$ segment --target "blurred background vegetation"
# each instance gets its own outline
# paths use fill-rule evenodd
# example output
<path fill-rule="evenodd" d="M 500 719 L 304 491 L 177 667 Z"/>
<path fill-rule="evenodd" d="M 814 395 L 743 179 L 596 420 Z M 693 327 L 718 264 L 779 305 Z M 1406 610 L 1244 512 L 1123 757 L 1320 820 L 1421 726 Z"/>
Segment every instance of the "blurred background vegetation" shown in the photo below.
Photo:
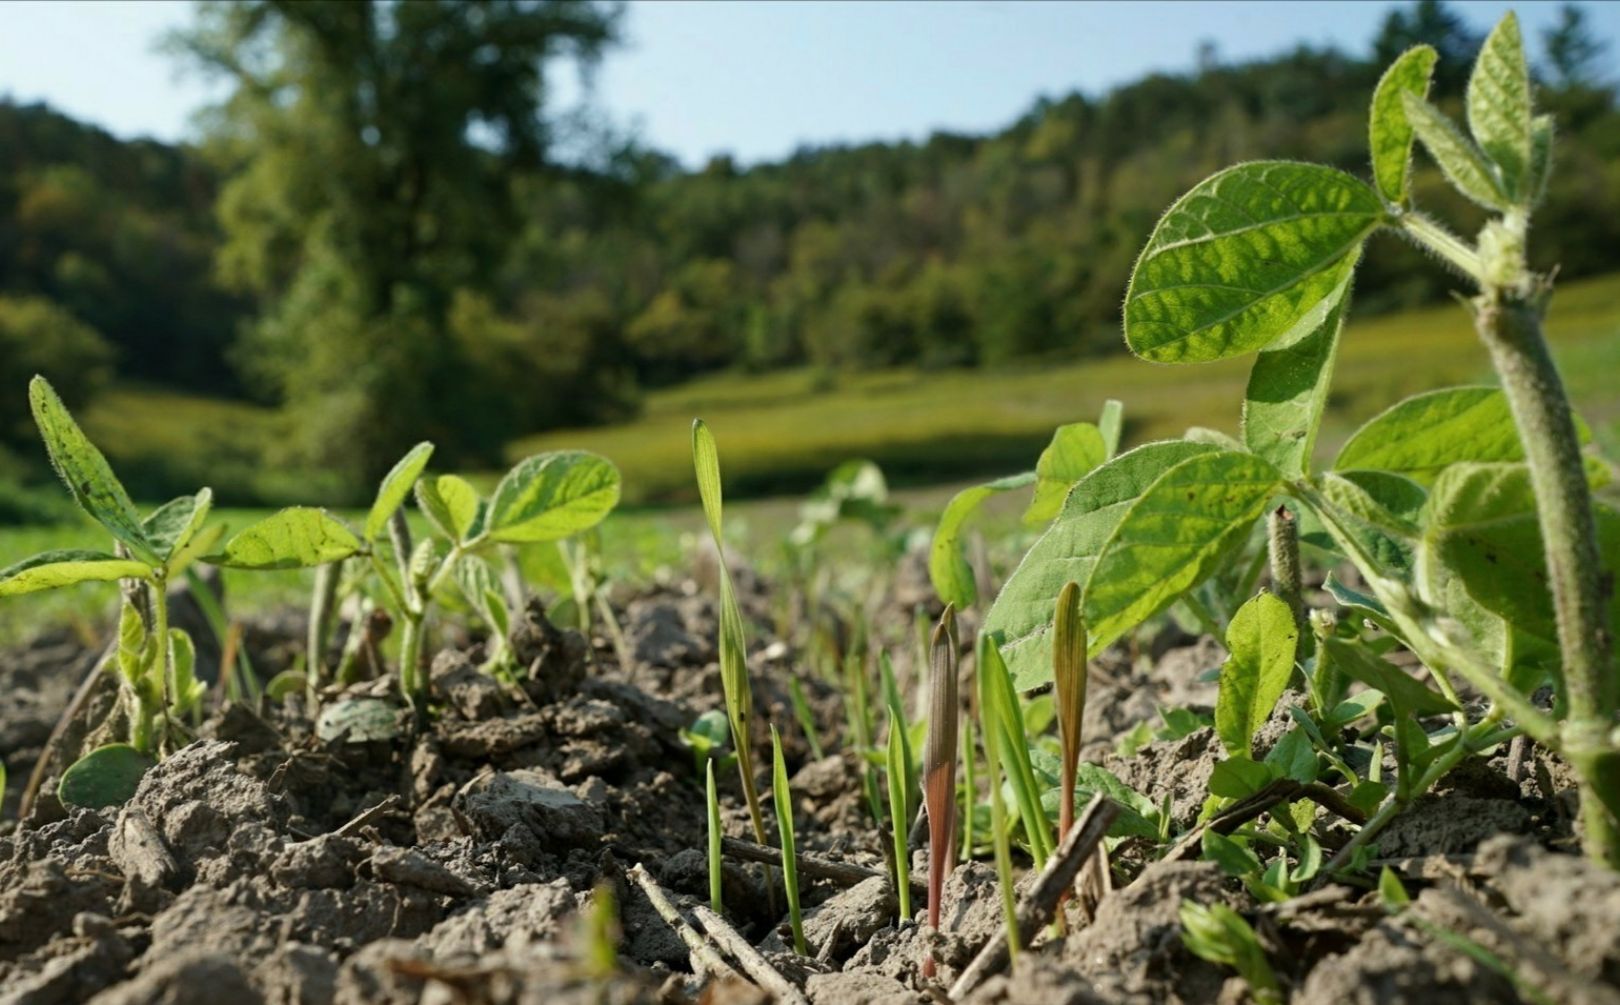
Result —
<path fill-rule="evenodd" d="M 1277 157 L 1322 161 L 1364 175 L 1366 101 L 1384 64 L 1407 46 L 1427 41 L 1442 52 L 1436 98 L 1456 115 L 1477 39 L 1453 9 L 1432 0 L 1392 9 L 1366 52 L 1302 48 L 1259 61 L 1225 64 L 1208 52 L 1191 73 L 1154 75 L 1103 94 L 1039 101 L 999 133 L 804 149 L 783 161 L 744 167 L 722 157 L 695 171 L 606 127 L 581 130 L 552 112 L 543 68 L 552 61 L 610 59 L 623 31 L 619 7 L 575 1 L 250 2 L 201 4 L 192 28 L 168 43 L 175 60 L 230 82 L 196 146 L 122 140 L 42 106 L 0 102 L 0 525 L 61 518 L 26 411 L 26 378 L 43 371 L 80 412 L 138 498 L 156 500 L 209 483 L 228 504 L 355 503 L 409 444 L 427 437 L 441 445 L 435 463 L 472 471 L 496 468 L 517 452 L 564 443 L 599 448 L 625 466 L 632 500 L 681 500 L 689 494 L 684 429 L 695 411 L 731 413 L 723 438 L 743 491 L 802 489 L 852 454 L 879 458 L 904 484 L 1026 467 L 1054 424 L 1093 414 L 1102 397 L 1125 397 L 1139 437 L 1235 414 L 1241 370 L 1214 367 L 1191 376 L 1124 361 L 1117 316 L 1130 265 L 1163 207 L 1206 174 L 1236 160 Z M 1609 55 L 1572 5 L 1536 45 L 1540 103 L 1559 121 L 1558 163 L 1533 245 L 1539 266 L 1557 266 L 1573 301 L 1553 318 L 1580 370 L 1575 391 L 1613 442 L 1620 389 L 1600 385 L 1619 368 L 1620 284 L 1599 278 L 1620 268 L 1620 115 Z M 1441 303 L 1456 282 L 1405 244 L 1383 239 L 1362 269 L 1338 406 L 1360 415 L 1414 389 L 1483 376 L 1460 312 Z M 1417 200 L 1466 231 L 1481 218 L 1425 168 L 1416 179 Z"/>

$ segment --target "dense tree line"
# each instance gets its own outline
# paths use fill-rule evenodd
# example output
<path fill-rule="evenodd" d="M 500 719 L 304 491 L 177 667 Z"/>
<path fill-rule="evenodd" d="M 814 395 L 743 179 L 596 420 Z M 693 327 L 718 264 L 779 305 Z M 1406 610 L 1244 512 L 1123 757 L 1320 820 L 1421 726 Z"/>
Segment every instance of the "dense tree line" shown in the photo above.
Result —
<path fill-rule="evenodd" d="M 373 477 L 408 442 L 431 436 L 460 464 L 492 462 L 510 436 L 551 425 L 599 421 L 632 411 L 639 390 L 720 368 L 966 366 L 1119 351 L 1119 304 L 1132 261 L 1163 206 L 1214 169 L 1241 159 L 1280 157 L 1320 161 L 1364 174 L 1366 100 L 1388 58 L 1422 40 L 1442 51 L 1436 99 L 1456 113 L 1476 40 L 1448 7 L 1430 0 L 1392 11 L 1365 56 L 1308 47 L 1246 64 L 1223 64 L 1208 51 L 1190 73 L 1155 75 L 1102 95 L 1042 99 L 1010 127 L 990 136 L 936 134 L 925 141 L 808 148 L 781 162 L 742 167 L 722 157 L 693 172 L 631 142 L 602 140 L 582 162 L 560 166 L 541 65 L 563 57 L 592 62 L 617 40 L 616 8 L 561 0 L 488 0 L 360 4 L 259 0 L 206 6 L 177 49 L 236 85 L 197 148 L 121 142 L 40 107 L 0 103 L 0 346 L 27 322 L 36 369 L 82 359 L 84 368 L 286 404 L 295 432 L 275 443 L 271 459 Z M 1541 99 L 1563 130 L 1537 251 L 1567 277 L 1620 268 L 1620 111 L 1601 51 L 1572 7 L 1542 42 Z M 1439 298 L 1452 284 L 1403 248 L 1362 269 L 1357 309 L 1380 312 Z M 1417 200 L 1464 225 L 1477 217 L 1430 172 L 1418 173 Z"/>

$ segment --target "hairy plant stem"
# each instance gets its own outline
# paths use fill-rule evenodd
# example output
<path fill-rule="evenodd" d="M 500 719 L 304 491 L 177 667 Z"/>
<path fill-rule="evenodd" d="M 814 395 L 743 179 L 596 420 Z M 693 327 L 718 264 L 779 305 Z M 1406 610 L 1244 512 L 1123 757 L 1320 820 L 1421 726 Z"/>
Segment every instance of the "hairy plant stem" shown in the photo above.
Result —
<path fill-rule="evenodd" d="M 341 577 L 342 561 L 317 566 L 315 573 L 315 582 L 312 595 L 306 646 L 306 656 L 305 665 L 307 682 L 312 692 L 324 676 L 326 651 L 332 625 L 338 584 Z"/>
<path fill-rule="evenodd" d="M 1294 620 L 1297 636 L 1296 660 L 1307 656 L 1313 638 L 1307 624 L 1299 546 L 1298 522 L 1293 512 L 1284 505 L 1280 505 L 1268 515 L 1268 546 L 1272 588 L 1277 597 L 1288 605 Z"/>
<path fill-rule="evenodd" d="M 168 742 L 169 709 L 177 699 L 175 684 L 171 679 L 173 672 L 170 648 L 167 588 L 167 577 L 162 569 L 156 569 L 148 588 L 151 599 L 152 629 L 157 649 L 156 677 L 159 694 L 158 707 L 155 717 L 161 719 L 162 727 L 157 736 L 157 742 L 160 748 Z"/>
<path fill-rule="evenodd" d="M 1562 751 L 1580 775 L 1584 848 L 1589 856 L 1620 869 L 1620 754 L 1608 741 L 1620 701 L 1620 684 L 1613 672 L 1606 612 L 1608 590 L 1598 548 L 1593 505 L 1571 407 L 1542 331 L 1540 299 L 1501 289 L 1489 289 L 1475 301 L 1476 329 L 1500 378 L 1520 434 L 1536 502 L 1556 620 L 1569 715 L 1562 729 Z"/>
<path fill-rule="evenodd" d="M 1481 258 L 1477 250 L 1433 219 L 1419 212 L 1409 210 L 1399 217 L 1400 230 L 1420 246 L 1451 266 L 1467 278 L 1479 282 L 1483 269 Z"/>

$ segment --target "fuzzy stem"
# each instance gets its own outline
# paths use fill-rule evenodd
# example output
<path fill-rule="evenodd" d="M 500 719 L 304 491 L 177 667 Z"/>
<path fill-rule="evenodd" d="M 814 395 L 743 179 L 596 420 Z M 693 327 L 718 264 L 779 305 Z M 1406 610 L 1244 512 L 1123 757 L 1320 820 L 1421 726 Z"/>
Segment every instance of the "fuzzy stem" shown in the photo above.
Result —
<path fill-rule="evenodd" d="M 157 739 L 160 747 L 167 744 L 170 706 L 177 700 L 175 683 L 172 679 L 172 663 L 170 650 L 167 587 L 167 580 L 161 570 L 157 570 L 149 586 L 152 609 L 153 634 L 156 642 L 157 654 L 156 676 L 160 693 L 157 714 L 162 717 L 163 727 Z"/>
<path fill-rule="evenodd" d="M 315 582 L 312 596 L 306 645 L 306 675 L 312 689 L 318 684 L 324 675 L 326 651 L 331 629 L 338 583 L 341 577 L 342 561 L 318 566 L 315 573 Z"/>
<path fill-rule="evenodd" d="M 425 684 L 420 666 L 424 618 L 420 612 L 406 611 L 404 618 L 399 659 L 400 688 L 402 693 L 412 707 L 421 710 L 425 708 Z"/>
<path fill-rule="evenodd" d="M 1535 496 L 1559 638 L 1569 717 L 1564 728 L 1565 753 L 1582 778 L 1583 845 L 1588 855 L 1620 869 L 1620 754 L 1609 748 L 1608 738 L 1620 700 L 1620 684 L 1612 672 L 1606 600 L 1613 583 L 1606 582 L 1598 547 L 1592 500 L 1570 403 L 1542 332 L 1540 305 L 1502 290 L 1490 290 L 1475 301 L 1476 328 L 1492 359 L 1518 427 Z"/>
<path fill-rule="evenodd" d="M 1400 230 L 1421 247 L 1430 252 L 1468 278 L 1478 281 L 1483 271 L 1480 255 L 1476 250 L 1436 221 L 1419 212 L 1408 212 L 1400 215 Z"/>
<path fill-rule="evenodd" d="M 1298 640 L 1296 657 L 1302 659 L 1307 656 L 1312 637 L 1306 618 L 1297 519 L 1292 511 L 1285 505 L 1280 505 L 1268 516 L 1268 545 L 1272 588 L 1277 597 L 1287 603 L 1294 619 Z"/>

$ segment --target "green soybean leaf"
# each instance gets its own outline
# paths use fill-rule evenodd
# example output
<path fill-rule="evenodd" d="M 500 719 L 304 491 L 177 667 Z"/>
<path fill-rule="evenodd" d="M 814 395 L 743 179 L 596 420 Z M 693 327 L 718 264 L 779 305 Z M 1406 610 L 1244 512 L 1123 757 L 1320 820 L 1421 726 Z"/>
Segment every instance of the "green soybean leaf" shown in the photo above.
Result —
<path fill-rule="evenodd" d="M 133 797 L 143 776 L 156 762 L 127 744 L 118 743 L 99 747 L 70 765 L 63 774 L 58 787 L 58 798 L 65 805 L 99 809 L 122 805 Z"/>
<path fill-rule="evenodd" d="M 620 498 L 620 476 L 616 467 L 606 459 L 585 451 L 565 451 L 539 455 L 520 462 L 498 484 L 491 499 L 488 521 L 488 535 L 495 541 L 514 543 L 561 540 L 597 525 L 613 508 Z"/>
<path fill-rule="evenodd" d="M 418 506 L 431 523 L 444 535 L 454 541 L 465 542 L 477 535 L 487 514 L 487 507 L 473 486 L 464 479 L 454 475 L 441 475 L 436 478 L 419 480 L 415 487 Z"/>
<path fill-rule="evenodd" d="M 1448 465 L 1466 462 L 1514 462 L 1523 460 L 1523 450 L 1507 399 L 1499 389 L 1488 387 L 1456 387 L 1416 395 L 1399 403 L 1367 422 L 1345 443 L 1333 465 L 1336 470 L 1374 469 L 1401 474 L 1422 484 L 1430 484 Z M 1578 420 L 1578 433 L 1583 443 L 1590 440 L 1590 430 Z"/>
<path fill-rule="evenodd" d="M 1492 165 L 1473 143 L 1462 134 L 1450 119 L 1428 102 L 1409 92 L 1402 92 L 1400 96 L 1409 123 L 1442 172 L 1459 192 L 1485 208 L 1503 212 L 1510 207 L 1510 201 L 1502 189 Z"/>
<path fill-rule="evenodd" d="M 1467 465 L 1450 468 L 1436 483 L 1426 521 L 1425 545 L 1432 560 L 1460 579 L 1472 599 L 1519 631 L 1547 643 L 1557 642 L 1556 621 L 1548 584 L 1544 550 L 1527 468 L 1520 464 Z M 1601 566 L 1607 571 L 1620 570 L 1620 513 L 1600 502 L 1594 506 Z M 1610 592 L 1609 623 L 1620 626 L 1620 596 Z"/>
<path fill-rule="evenodd" d="M 1196 362 L 1220 359 L 1260 349 L 1291 330 L 1345 282 L 1354 267 L 1358 248 L 1383 217 L 1383 208 L 1372 188 L 1332 168 L 1288 162 L 1256 162 L 1231 168 L 1207 179 L 1174 204 L 1156 228 L 1134 269 L 1124 306 L 1126 343 L 1140 357 L 1159 362 Z"/>
<path fill-rule="evenodd" d="M 29 384 L 30 406 L 53 466 L 81 508 L 139 556 L 145 558 L 156 557 L 142 530 L 138 513 L 126 490 L 115 476 L 102 453 L 89 441 L 49 383 L 42 376 L 35 376 Z"/>
<path fill-rule="evenodd" d="M 1098 557 L 1085 586 L 1082 608 L 1093 654 L 1141 622 L 1166 608 L 1187 590 L 1203 582 L 1247 535 L 1281 485 L 1279 473 L 1268 461 L 1248 454 L 1221 451 L 1189 458 L 1164 473 L 1129 508 Z"/>
<path fill-rule="evenodd" d="M 126 596 L 121 603 L 116 660 L 119 671 L 126 681 L 137 686 L 144 680 L 155 649 L 148 635 L 144 620 L 132 602 Z"/>
<path fill-rule="evenodd" d="M 1456 707 L 1446 698 L 1397 667 L 1371 652 L 1364 646 L 1330 637 L 1323 640 L 1324 652 L 1335 668 L 1386 695 L 1397 720 L 1412 715 L 1434 715 L 1455 711 Z"/>
<path fill-rule="evenodd" d="M 1024 523 L 1035 524 L 1045 523 L 1057 515 L 1069 490 L 1079 480 L 1106 460 L 1109 453 L 1102 431 L 1092 423 L 1082 422 L 1060 426 L 1037 461 L 1035 490 L 1031 502 L 1023 516 Z"/>
<path fill-rule="evenodd" d="M 249 526 L 229 539 L 219 553 L 203 559 L 211 564 L 229 567 L 266 570 L 312 567 L 348 558 L 362 550 L 362 543 L 343 523 L 319 508 L 294 507 L 282 510 Z"/>
<path fill-rule="evenodd" d="M 1230 756 L 1249 758 L 1254 731 L 1266 721 L 1286 687 L 1294 667 L 1299 635 L 1288 604 L 1271 593 L 1260 593 L 1245 603 L 1234 615 L 1225 635 L 1229 656 L 1221 669 L 1214 728 Z"/>
<path fill-rule="evenodd" d="M 432 442 L 420 442 L 403 456 L 383 479 L 364 525 L 363 536 L 367 542 L 375 541 L 386 529 L 388 522 L 409 495 L 426 466 L 434 450 Z"/>
<path fill-rule="evenodd" d="M 1378 83 L 1372 100 L 1369 124 L 1369 146 L 1374 177 L 1380 193 L 1392 203 L 1404 207 L 1408 202 L 1410 164 L 1414 137 L 1412 127 L 1407 118 L 1402 95 L 1408 92 L 1422 99 L 1427 96 L 1437 55 L 1432 46 L 1420 45 L 1407 50 L 1391 64 Z"/>
<path fill-rule="evenodd" d="M 1036 478 L 1035 474 L 1026 472 L 961 490 L 951 499 L 942 513 L 931 542 L 929 568 L 930 579 L 940 599 L 961 609 L 972 606 L 978 598 L 974 572 L 962 550 L 960 539 L 962 527 L 983 501 L 993 495 L 1031 484 Z"/>
<path fill-rule="evenodd" d="M 1412 480 L 1389 472 L 1355 470 L 1329 473 L 1320 480 L 1321 500 L 1326 503 L 1341 532 L 1347 536 L 1361 552 L 1387 574 L 1399 577 L 1408 573 L 1413 563 L 1413 551 L 1420 534 L 1416 520 L 1426 498 L 1424 490 Z"/>
<path fill-rule="evenodd" d="M 1216 451 L 1214 446 L 1183 441 L 1163 441 L 1144 445 L 1125 453 L 1087 475 L 1071 490 L 1057 519 L 1035 543 L 1003 587 L 986 616 L 984 630 L 1002 636 L 1001 652 L 1021 690 L 1049 681 L 1052 671 L 1051 631 L 1057 596 L 1069 580 L 1085 585 L 1100 554 L 1129 507 L 1164 471 L 1191 457 Z M 1090 652 L 1101 652 L 1093 638 Z"/>
<path fill-rule="evenodd" d="M 1533 206 L 1539 203 L 1545 195 L 1547 183 L 1552 170 L 1552 150 L 1555 131 L 1555 121 L 1551 114 L 1536 116 L 1532 123 L 1532 154 L 1529 177 L 1526 187 L 1525 198 L 1528 205 Z"/>
<path fill-rule="evenodd" d="M 227 526 L 221 522 L 201 528 L 193 532 L 189 540 L 174 551 L 166 563 L 169 580 L 172 582 L 203 556 L 212 552 L 227 532 Z"/>
<path fill-rule="evenodd" d="M 205 487 L 193 496 L 182 496 L 163 505 L 146 518 L 142 526 L 143 533 L 159 557 L 167 561 L 187 545 L 202 526 L 210 512 L 212 500 L 211 490 Z"/>
<path fill-rule="evenodd" d="M 87 550 L 53 550 L 36 555 L 0 570 L 0 597 L 20 595 L 87 582 L 100 582 L 148 576 L 152 570 L 146 563 L 120 558 L 113 555 Z"/>
<path fill-rule="evenodd" d="M 1335 364 L 1338 343 L 1348 305 L 1347 286 L 1327 297 L 1328 311 L 1318 324 L 1300 339 L 1282 344 L 1284 339 L 1260 352 L 1250 374 L 1243 410 L 1242 431 L 1244 444 L 1249 451 L 1273 463 L 1286 477 L 1300 477 L 1307 473 Z"/>
<path fill-rule="evenodd" d="M 1511 10 L 1499 21 L 1482 46 L 1467 86 L 1466 103 L 1470 129 L 1478 145 L 1499 169 L 1504 189 L 1518 201 L 1526 203 L 1526 183 L 1533 155 L 1530 79 L 1517 17 Z"/>

